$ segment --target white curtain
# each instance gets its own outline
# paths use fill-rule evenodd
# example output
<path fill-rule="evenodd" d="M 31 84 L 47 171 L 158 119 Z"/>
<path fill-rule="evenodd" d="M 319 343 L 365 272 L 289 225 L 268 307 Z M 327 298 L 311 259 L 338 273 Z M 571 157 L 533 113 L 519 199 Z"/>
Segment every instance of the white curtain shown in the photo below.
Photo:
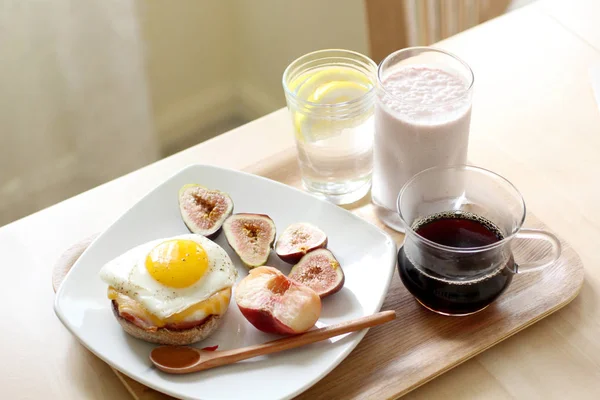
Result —
<path fill-rule="evenodd" d="M 154 161 L 158 158 L 157 142 L 154 134 L 144 64 L 143 46 L 140 35 L 137 13 L 134 0 L 4 0 L 0 6 L 0 225 L 54 203 Z"/>

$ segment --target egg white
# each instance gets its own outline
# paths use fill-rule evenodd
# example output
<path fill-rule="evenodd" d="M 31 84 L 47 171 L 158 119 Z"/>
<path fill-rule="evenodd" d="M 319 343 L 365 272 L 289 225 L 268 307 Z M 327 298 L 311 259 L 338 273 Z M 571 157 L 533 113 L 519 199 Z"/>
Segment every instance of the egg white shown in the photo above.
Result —
<path fill-rule="evenodd" d="M 150 312 L 159 318 L 164 319 L 204 300 L 220 290 L 233 286 L 237 277 L 237 270 L 228 255 L 222 247 L 203 236 L 192 234 L 178 236 L 151 241 L 133 248 L 107 263 L 102 267 L 99 274 L 102 280 L 120 292 L 134 299 Z M 208 268 L 205 274 L 191 286 L 184 288 L 174 288 L 165 286 L 153 279 L 145 267 L 145 261 L 148 254 L 154 247 L 165 241 L 178 239 L 193 240 L 205 249 L 208 260 Z"/>

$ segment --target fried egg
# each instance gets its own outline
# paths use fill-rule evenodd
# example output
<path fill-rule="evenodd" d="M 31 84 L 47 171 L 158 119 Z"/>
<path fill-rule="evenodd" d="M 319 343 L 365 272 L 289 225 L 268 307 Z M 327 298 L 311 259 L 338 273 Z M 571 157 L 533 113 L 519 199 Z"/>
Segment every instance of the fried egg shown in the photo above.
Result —
<path fill-rule="evenodd" d="M 100 278 L 108 284 L 111 290 L 134 300 L 155 317 L 164 320 L 189 308 L 207 300 L 216 293 L 232 287 L 237 277 L 237 270 L 228 255 L 222 247 L 203 236 L 192 234 L 188 234 L 148 242 L 133 248 L 107 263 L 100 270 Z"/>

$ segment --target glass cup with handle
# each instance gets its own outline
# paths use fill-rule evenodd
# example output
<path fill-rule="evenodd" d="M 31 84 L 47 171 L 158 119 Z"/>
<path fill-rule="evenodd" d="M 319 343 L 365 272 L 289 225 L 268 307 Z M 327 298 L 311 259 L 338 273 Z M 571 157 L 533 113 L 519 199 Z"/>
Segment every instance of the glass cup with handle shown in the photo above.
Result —
<path fill-rule="evenodd" d="M 422 305 L 435 312 L 446 315 L 468 315 L 484 309 L 500 296 L 510 284 L 515 275 L 538 270 L 556 262 L 561 252 L 560 241 L 551 233 L 540 230 L 523 228 L 526 212 L 526 206 L 520 193 L 508 180 L 488 170 L 472 166 L 435 167 L 418 173 L 404 185 L 397 200 L 398 215 L 404 226 L 406 235 L 404 243 L 398 254 L 398 268 L 403 284 Z"/>

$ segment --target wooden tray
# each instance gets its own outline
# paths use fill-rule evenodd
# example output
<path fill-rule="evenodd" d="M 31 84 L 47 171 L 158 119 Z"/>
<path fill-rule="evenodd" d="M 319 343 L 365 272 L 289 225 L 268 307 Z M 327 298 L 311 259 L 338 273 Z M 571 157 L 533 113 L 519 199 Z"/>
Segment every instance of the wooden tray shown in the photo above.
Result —
<path fill-rule="evenodd" d="M 519 275 L 514 280 L 508 291 L 488 309 L 469 317 L 442 317 L 420 307 L 403 286 L 396 272 L 382 309 L 394 309 L 397 313 L 397 320 L 370 331 L 352 353 L 332 372 L 299 397 L 308 399 L 323 398 L 389 398 L 401 396 L 554 312 L 567 304 L 577 296 L 583 284 L 584 272 L 580 258 L 567 242 L 562 241 L 562 255 L 556 264 L 539 272 Z M 248 169 L 249 172 L 264 176 L 297 187 L 301 185 L 294 152 L 287 151 L 266 163 L 260 163 Z M 67 271 L 90 243 L 93 237 L 86 239 L 70 248 L 57 263 L 53 275 L 53 285 L 56 291 Z M 136 400 L 154 400 L 171 398 L 146 387 L 115 370 L 116 374 Z M 368 198 L 345 208 L 389 232 L 399 245 L 403 242 L 403 235 L 386 228 L 374 215 Z M 545 249 L 535 247 L 537 242 L 528 242 L 514 250 L 518 257 L 537 255 Z M 525 226 L 537 228 L 545 228 L 544 224 L 533 215 L 529 213 Z"/>

